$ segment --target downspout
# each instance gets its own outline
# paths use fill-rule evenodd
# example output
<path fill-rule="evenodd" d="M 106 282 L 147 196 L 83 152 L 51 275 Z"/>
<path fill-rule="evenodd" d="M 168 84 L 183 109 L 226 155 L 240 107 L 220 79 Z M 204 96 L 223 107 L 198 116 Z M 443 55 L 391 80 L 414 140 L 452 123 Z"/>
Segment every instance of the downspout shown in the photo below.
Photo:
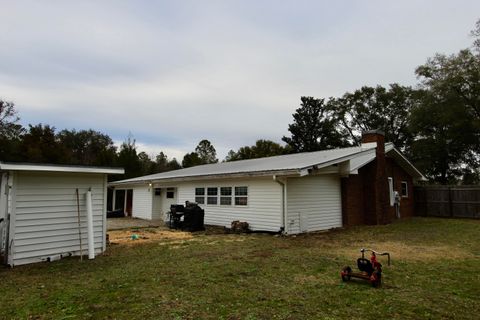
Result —
<path fill-rule="evenodd" d="M 95 259 L 94 240 L 93 220 L 92 201 L 92 197 L 91 188 L 87 191 L 86 196 L 87 220 L 87 225 L 88 247 L 88 258 L 90 259 Z"/>
<path fill-rule="evenodd" d="M 283 225 L 281 229 L 283 229 L 283 234 L 287 234 L 287 226 L 286 205 L 286 191 L 287 193 L 286 187 L 286 183 L 283 182 L 278 179 L 276 175 L 273 175 L 273 180 L 282 186 L 282 225 Z"/>
<path fill-rule="evenodd" d="M 4 259 L 3 263 L 8 266 L 10 250 L 9 252 L 10 230 L 10 224 L 9 191 L 10 191 L 9 182 L 10 175 L 8 172 L 4 175 L 5 181 L 4 185 L 5 189 L 4 191 L 5 197 L 5 217 L 3 222 L 5 227 L 4 258 Z"/>

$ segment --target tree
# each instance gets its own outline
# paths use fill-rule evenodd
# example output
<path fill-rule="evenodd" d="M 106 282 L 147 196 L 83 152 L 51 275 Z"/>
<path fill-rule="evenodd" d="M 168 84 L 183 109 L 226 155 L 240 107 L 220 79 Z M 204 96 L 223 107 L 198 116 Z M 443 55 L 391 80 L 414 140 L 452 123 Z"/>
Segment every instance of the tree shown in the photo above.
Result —
<path fill-rule="evenodd" d="M 156 157 L 155 159 L 154 166 L 154 172 L 157 173 L 180 169 L 182 167 L 174 157 L 172 160 L 169 160 L 167 156 L 164 152 L 160 152 Z"/>
<path fill-rule="evenodd" d="M 90 165 L 103 166 L 114 166 L 116 159 L 116 148 L 112 140 L 108 135 L 92 130 L 84 130 L 76 131 L 75 129 L 71 130 L 64 129 L 57 134 L 57 138 L 62 145 L 67 149 L 68 155 L 68 163 L 71 164 Z"/>
<path fill-rule="evenodd" d="M 471 33 L 478 38 L 474 42 L 478 53 L 474 53 L 471 49 L 465 49 L 456 54 L 451 55 L 437 54 L 415 70 L 421 81 L 421 103 L 414 110 L 412 114 L 411 129 L 415 136 L 413 147 L 414 161 L 433 180 L 443 184 L 454 182 L 461 177 L 470 177 L 479 171 L 480 159 L 480 54 L 478 50 L 480 31 L 480 19 L 477 23 L 477 29 Z"/>
<path fill-rule="evenodd" d="M 11 102 L 4 101 L 0 99 L 0 160 L 7 161 L 16 161 L 20 160 L 18 152 L 21 136 L 25 131 L 23 127 L 18 123 L 20 119 L 17 114 L 14 104 Z"/>
<path fill-rule="evenodd" d="M 182 168 L 182 167 L 179 162 L 178 162 L 176 158 L 174 158 L 168 162 L 168 166 L 169 170 L 177 170 Z"/>
<path fill-rule="evenodd" d="M 135 142 L 137 142 L 133 138 L 131 134 L 127 138 L 127 140 L 122 143 L 118 156 L 118 162 L 117 162 L 119 166 L 125 168 L 125 173 L 123 177 L 126 179 L 134 177 L 141 176 L 142 174 L 142 168 L 141 163 L 138 157 Z"/>
<path fill-rule="evenodd" d="M 138 154 L 138 158 L 140 165 L 141 171 L 141 175 L 147 175 L 155 173 L 155 162 L 152 161 L 150 157 L 147 153 L 142 151 Z"/>
<path fill-rule="evenodd" d="M 281 139 L 290 146 L 293 152 L 304 152 L 321 150 L 347 146 L 348 145 L 347 136 L 344 132 L 338 129 L 338 121 L 334 116 L 334 112 L 326 107 L 324 103 L 324 99 L 316 99 L 312 97 L 301 97 L 301 107 L 293 114 L 294 122 L 288 126 L 292 137 L 284 137 Z"/>
<path fill-rule="evenodd" d="M 213 163 L 217 163 L 219 161 L 216 157 L 216 151 L 214 147 L 209 140 L 203 139 L 205 140 L 201 140 L 195 149 L 195 152 L 187 153 L 184 157 L 181 165 L 185 168 L 200 165 Z"/>
<path fill-rule="evenodd" d="M 236 152 L 232 150 L 230 150 L 225 160 L 226 161 L 233 161 L 274 156 L 280 155 L 288 153 L 289 149 L 273 141 L 260 139 L 256 141 L 255 145 L 242 147 Z"/>
<path fill-rule="evenodd" d="M 216 151 L 214 147 L 209 140 L 203 139 L 205 140 L 200 141 L 195 150 L 202 162 L 202 164 L 218 163 L 218 160 L 216 157 Z"/>
<path fill-rule="evenodd" d="M 407 153 L 413 137 L 408 128 L 409 119 L 411 111 L 418 101 L 417 97 L 418 93 L 411 88 L 392 83 L 388 89 L 381 86 L 373 87 L 365 86 L 351 93 L 347 92 L 340 98 L 331 98 L 327 104 L 329 109 L 333 111 L 343 132 L 348 132 L 350 142 L 355 145 L 360 144 L 362 132 L 371 130 L 380 129 L 385 133 L 385 140 L 392 143 L 402 151 Z"/>
<path fill-rule="evenodd" d="M 63 164 L 68 163 L 68 153 L 65 147 L 57 140 L 55 133 L 55 128 L 48 125 L 39 124 L 34 126 L 30 125 L 27 133 L 23 135 L 20 145 L 20 153 L 21 161 L 37 163 L 42 163 Z"/>
<path fill-rule="evenodd" d="M 196 166 L 204 164 L 202 160 L 196 152 L 190 152 L 192 153 L 187 153 L 184 157 L 182 163 L 182 167 L 185 168 Z"/>
<path fill-rule="evenodd" d="M 410 127 L 412 131 L 416 133 L 416 138 L 412 146 L 412 159 L 417 167 L 432 181 L 443 184 L 452 183 L 456 182 L 461 175 L 465 163 L 469 163 L 473 155 L 472 145 L 479 142 L 475 140 L 473 122 L 469 119 L 466 109 L 463 105 L 440 101 L 436 95 L 426 90 L 422 99 L 422 104 L 413 110 Z"/>

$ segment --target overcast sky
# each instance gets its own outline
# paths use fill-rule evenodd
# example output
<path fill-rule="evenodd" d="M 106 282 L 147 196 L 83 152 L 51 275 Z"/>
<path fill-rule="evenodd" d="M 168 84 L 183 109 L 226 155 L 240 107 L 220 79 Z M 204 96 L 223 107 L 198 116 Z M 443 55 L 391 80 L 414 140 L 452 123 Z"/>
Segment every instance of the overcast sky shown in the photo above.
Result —
<path fill-rule="evenodd" d="M 415 68 L 437 52 L 453 53 L 472 44 L 469 34 L 480 15 L 480 1 L 359 1 L 138 1 L 8 1 L 0 0 L 0 98 L 15 103 L 23 124 L 50 124 L 59 129 L 94 129 L 107 134 L 119 143 L 132 133 L 140 149 L 153 155 L 163 151 L 181 161 L 185 153 L 192 151 L 200 140 L 208 138 L 216 148 L 219 158 L 223 159 L 229 150 L 252 144 L 260 138 L 281 142 L 281 137 L 288 134 L 288 126 L 302 95 L 320 98 L 338 96 L 366 85 L 387 85 L 394 82 L 406 85 L 416 85 Z"/>

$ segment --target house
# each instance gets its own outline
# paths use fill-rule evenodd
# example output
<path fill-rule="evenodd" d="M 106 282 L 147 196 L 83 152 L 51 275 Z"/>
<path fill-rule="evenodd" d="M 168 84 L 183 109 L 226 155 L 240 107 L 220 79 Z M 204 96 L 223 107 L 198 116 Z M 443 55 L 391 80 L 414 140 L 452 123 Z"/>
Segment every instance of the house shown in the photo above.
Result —
<path fill-rule="evenodd" d="M 205 224 L 229 226 L 233 220 L 248 221 L 252 230 L 280 232 L 289 234 L 328 229 L 347 225 L 388 223 L 395 217 L 394 200 L 394 191 L 401 193 L 401 217 L 413 216 L 413 182 L 425 178 L 391 143 L 384 144 L 384 134 L 376 130 L 363 134 L 362 146 L 239 161 L 204 165 L 113 182 L 114 193 L 120 193 L 121 203 L 113 205 L 122 207 L 133 216 L 145 219 L 162 219 L 169 210 L 171 204 L 181 204 L 187 201 L 195 201 L 205 210 Z"/>
<path fill-rule="evenodd" d="M 43 261 L 55 260 L 67 255 L 79 255 L 81 242 L 84 255 L 88 253 L 90 258 L 106 250 L 106 215 L 107 193 L 107 174 L 124 174 L 124 169 L 75 166 L 31 164 L 17 163 L 0 163 L 0 262 L 11 266 Z"/>

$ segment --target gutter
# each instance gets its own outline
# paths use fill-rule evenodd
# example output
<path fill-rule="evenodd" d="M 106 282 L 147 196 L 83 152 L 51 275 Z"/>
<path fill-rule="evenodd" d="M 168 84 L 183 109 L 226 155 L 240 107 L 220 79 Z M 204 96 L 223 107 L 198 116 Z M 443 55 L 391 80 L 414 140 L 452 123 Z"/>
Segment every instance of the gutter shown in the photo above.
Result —
<path fill-rule="evenodd" d="M 164 178 L 157 178 L 150 176 L 140 180 L 129 180 L 113 181 L 108 184 L 109 187 L 115 187 L 125 185 L 131 185 L 166 182 L 164 183 L 174 182 L 195 181 L 211 179 L 222 179 L 237 178 L 260 177 L 267 177 L 272 175 L 272 173 L 275 175 L 286 175 L 299 176 L 299 169 L 290 169 L 288 170 L 281 170 L 277 171 L 273 170 L 244 173 L 211 174 L 192 176 L 170 177 Z"/>

